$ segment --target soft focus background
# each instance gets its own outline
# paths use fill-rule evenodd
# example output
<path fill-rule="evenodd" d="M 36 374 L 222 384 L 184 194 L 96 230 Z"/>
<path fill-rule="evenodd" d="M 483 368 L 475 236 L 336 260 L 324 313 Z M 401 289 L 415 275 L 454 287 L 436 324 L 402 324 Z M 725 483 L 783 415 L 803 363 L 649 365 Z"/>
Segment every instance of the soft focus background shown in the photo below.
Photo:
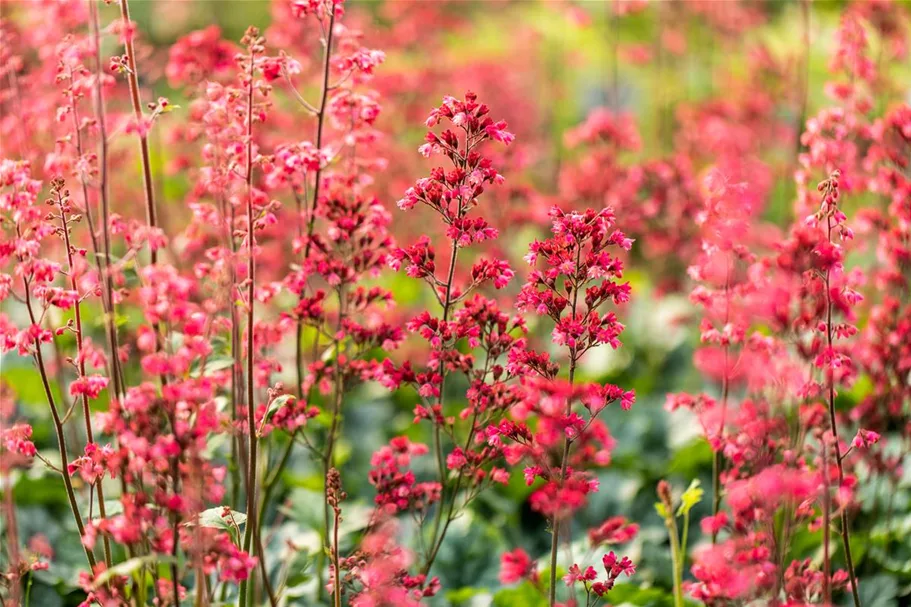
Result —
<path fill-rule="evenodd" d="M 382 94 L 378 146 L 388 163 L 377 175 L 373 189 L 393 214 L 393 233 L 409 241 L 427 230 L 425 215 L 399 213 L 394 202 L 430 165 L 415 152 L 424 134 L 423 120 L 442 95 L 474 90 L 518 136 L 499 161 L 508 182 L 487 195 L 488 217 L 501 230 L 500 253 L 519 269 L 529 242 L 540 235 L 547 208 L 614 205 L 622 228 L 637 241 L 627 265 L 634 300 L 618 314 L 627 327 L 621 350 L 597 349 L 586 358 L 581 375 L 636 390 L 637 401 L 630 413 L 610 408 L 604 417 L 616 442 L 612 465 L 600 473 L 601 490 L 574 523 L 582 531 L 616 514 L 641 524 L 641 533 L 627 551 L 639 567 L 633 583 L 620 585 L 609 595 L 612 605 L 671 605 L 667 533 L 654 508 L 656 482 L 665 478 L 680 490 L 696 477 L 711 488 L 711 452 L 696 421 L 683 411 L 665 412 L 667 392 L 719 392 L 692 365 L 699 325 L 685 268 L 700 244 L 692 223 L 704 172 L 713 164 L 732 166 L 734 181 L 749 181 L 755 198 L 751 212 L 774 233 L 793 220 L 799 130 L 805 118 L 831 102 L 826 87 L 837 27 L 847 2 L 809 2 L 806 12 L 798 1 L 753 2 L 519 1 L 456 2 L 381 0 L 348 2 L 346 24 L 362 31 L 365 45 L 388 54 L 370 85 Z M 436 568 L 445 588 L 434 605 L 535 605 L 538 597 L 524 586 L 498 590 L 499 554 L 518 545 L 538 556 L 550 548 L 545 522 L 527 506 L 528 489 L 517 474 L 508 487 L 485 493 L 455 525 Z M 238 41 L 250 23 L 264 30 L 269 48 L 284 48 L 308 70 L 320 59 L 305 54 L 314 32 L 296 31 L 278 6 L 265 1 L 136 0 L 131 15 L 138 24 L 144 100 L 163 96 L 186 112 L 188 91 L 167 75 L 168 48 L 189 31 L 217 27 L 226 40 Z M 865 607 L 911 605 L 911 466 L 907 465 L 900 482 L 866 484 L 854 530 Z M 345 522 L 354 530 L 368 513 L 373 491 L 366 481 L 370 455 L 393 436 L 407 432 L 417 441 L 427 429 L 412 424 L 413 394 L 368 384 L 349 401 L 340 451 L 350 496 Z M 43 532 L 54 548 L 54 567 L 36 575 L 30 604 L 51 607 L 78 604 L 71 582 L 83 555 L 74 539 L 59 478 L 37 466 L 15 477 L 21 537 Z M 189 218 L 185 202 L 194 180 L 177 120 L 166 114 L 152 133 L 152 155 L 160 216 L 172 234 Z M 277 520 L 278 537 L 315 550 L 317 539 L 308 526 L 320 517 L 321 473 L 300 449 L 289 465 Z M 911 64 L 889 38 L 891 29 L 908 31 L 907 3 L 876 2 L 869 7 L 871 52 L 892 84 L 876 97 L 877 112 L 911 96 Z M 3 356 L 3 398 L 14 398 L 22 416 L 33 423 L 39 450 L 53 452 L 55 443 L 37 373 L 28 359 Z M 575 130 L 598 107 L 629 114 L 637 131 L 613 152 L 601 152 Z M 402 273 L 381 278 L 394 292 L 402 318 L 429 303 L 426 290 Z M 619 193 L 611 188 L 612 180 L 628 179 L 628 168 L 678 176 L 676 190 L 663 192 L 647 186 Z M 313 125 L 277 84 L 283 134 L 310 139 Z M 137 184 L 133 140 L 120 138 L 113 154 L 132 158 L 112 176 L 114 192 L 129 192 Z M 3 121 L 28 121 L 43 110 L 26 97 L 24 109 L 5 104 Z M 25 25 L 32 14 L 19 3 L 2 2 L 3 17 Z M 839 396 L 839 406 L 848 410 L 870 386 L 863 379 Z M 123 214 L 143 215 L 140 198 L 121 198 Z M 282 541 L 272 541 L 273 563 L 294 557 Z M 847 214 L 875 199 L 875 193 L 847 198 Z M 8 128 L 1 144 L 6 157 L 20 144 Z M 796 541 L 816 547 L 820 534 L 806 531 Z M 537 341 L 547 344 L 550 329 L 530 325 Z M 105 56 L 120 53 L 115 37 L 107 37 Z M 694 521 L 710 511 L 710 498 L 696 506 Z M 117 14 L 114 6 L 102 8 L 102 23 L 110 23 Z M 447 386 L 456 400 L 466 387 L 453 381 Z M 112 105 L 126 111 L 126 98 L 114 96 Z M 856 262 L 870 261 L 873 253 L 860 249 Z M 704 541 L 694 524 L 690 545 Z M 309 574 L 301 570 L 296 581 L 305 588 Z M 392 356 L 405 359 L 409 344 Z"/>

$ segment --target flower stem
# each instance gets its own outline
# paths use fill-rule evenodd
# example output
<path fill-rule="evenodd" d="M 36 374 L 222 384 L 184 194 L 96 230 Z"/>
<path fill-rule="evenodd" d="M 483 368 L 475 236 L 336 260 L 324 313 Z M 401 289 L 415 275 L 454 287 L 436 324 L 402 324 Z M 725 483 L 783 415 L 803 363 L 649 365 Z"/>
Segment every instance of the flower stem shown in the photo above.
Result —
<path fill-rule="evenodd" d="M 557 565 L 559 549 L 560 520 L 558 511 L 552 518 L 552 537 L 551 541 L 549 601 L 550 607 L 555 607 L 556 601 Z M 563 483 L 565 479 L 572 440 L 569 436 L 565 436 L 562 455 L 559 482 Z M 576 368 L 578 360 L 578 355 L 575 345 L 570 349 L 570 361 L 568 379 L 571 386 L 574 384 Z M 577 316 L 579 285 L 573 284 L 570 313 L 573 319 Z M 582 253 L 582 246 L 577 244 L 575 268 L 579 269 Z M 572 412 L 572 395 L 567 400 L 565 415 L 569 416 Z"/>
<path fill-rule="evenodd" d="M 246 191 L 248 273 L 247 280 L 247 327 L 246 344 L 247 366 L 246 380 L 248 449 L 247 510 L 247 518 L 242 548 L 249 553 L 253 537 L 257 530 L 256 491 L 257 461 L 257 438 L 255 424 L 254 365 L 254 352 L 255 258 L 252 183 L 252 130 L 254 83 L 253 83 L 255 55 L 251 44 L 247 89 L 247 114 L 245 179 Z M 243 607 L 247 602 L 247 589 L 253 597 L 255 586 L 255 577 L 251 571 L 250 577 L 241 583 L 240 590 L 239 605 Z"/>
<path fill-rule="evenodd" d="M 342 590 L 340 568 L 339 541 L 340 509 L 337 506 L 334 510 L 334 519 L 332 545 L 332 551 L 333 565 L 335 573 L 335 582 L 333 585 L 334 603 L 334 607 L 342 607 Z"/>
<path fill-rule="evenodd" d="M 102 299 L 109 350 L 114 388 L 112 392 L 115 397 L 122 397 L 124 390 L 123 372 L 119 357 L 119 347 L 116 323 L 116 305 L 113 298 L 112 278 L 110 270 L 111 266 L 110 208 L 108 192 L 108 150 L 107 133 L 101 73 L 100 31 L 97 4 L 94 0 L 87 0 L 90 8 L 91 24 L 95 56 L 94 101 L 94 115 L 99 131 L 99 193 L 101 201 L 101 226 L 103 255 L 97 258 L 104 292 Z"/>
<path fill-rule="evenodd" d="M 725 426 L 730 386 L 730 380 L 729 376 L 730 370 L 730 345 L 726 342 L 723 347 L 723 353 L 724 369 L 722 378 L 721 411 L 721 418 L 719 430 L 719 440 L 723 439 Z M 724 463 L 722 457 L 721 444 L 718 449 L 713 452 L 713 482 L 712 517 L 717 516 L 721 506 L 721 485 L 720 478 Z M 730 321 L 731 295 L 731 263 L 729 259 L 726 264 L 726 273 L 724 286 L 725 302 L 725 308 L 724 325 L 727 326 Z M 718 532 L 713 530 L 711 538 L 712 545 L 716 544 Z"/>
<path fill-rule="evenodd" d="M 77 357 L 79 378 L 86 378 L 86 367 L 83 346 L 84 341 L 80 297 L 73 259 L 73 248 L 70 241 L 69 225 L 64 208 L 60 191 L 56 191 L 56 196 L 60 211 L 60 218 L 68 264 L 67 273 L 70 278 L 70 287 L 76 294 L 76 301 L 74 305 L 74 313 L 76 329 Z M 91 420 L 91 413 L 87 394 L 83 391 L 81 398 L 87 443 L 94 443 L 94 438 Z M 107 518 L 101 477 L 95 484 L 95 488 L 98 498 L 99 513 L 102 519 Z M 103 537 L 104 558 L 106 566 L 110 568 L 113 564 L 111 547 L 109 538 L 106 533 Z"/>
<path fill-rule="evenodd" d="M 142 123 L 145 120 L 141 102 L 135 53 L 131 30 L 132 26 L 129 13 L 128 0 L 120 0 L 120 6 L 125 38 L 125 48 L 128 61 L 129 72 L 127 76 L 130 92 L 131 103 L 139 134 L 142 169 L 148 227 L 153 229 L 157 228 L 157 217 L 154 194 L 148 138 Z M 150 242 L 150 260 L 153 265 L 157 263 L 157 250 Z"/>
<path fill-rule="evenodd" d="M 443 526 L 443 494 L 437 510 L 431 537 L 432 554 L 430 554 L 424 568 L 424 574 L 428 574 L 448 528 L 448 522 Z M 456 239 L 451 239 L 452 248 L 448 271 L 448 276 L 444 288 L 442 323 L 447 323 L 452 305 L 452 290 L 458 255 L 458 245 Z M 446 478 L 446 470 L 442 448 L 442 441 L 440 425 L 434 419 L 433 436 L 433 448 L 442 490 L 445 486 Z M 442 410 L 445 400 L 445 383 L 446 377 L 444 360 L 442 356 L 437 370 L 440 376 L 440 405 Z M 453 494 L 450 498 L 454 501 L 457 495 Z M 458 214 L 461 215 L 461 208 Z"/>
<path fill-rule="evenodd" d="M 76 526 L 81 538 L 85 537 L 85 527 L 81 516 L 73 487 L 68 471 L 68 458 L 66 440 L 62 422 L 54 400 L 41 350 L 40 342 L 36 336 L 34 340 L 35 351 L 34 356 L 42 381 L 42 385 L 51 413 L 58 444 L 59 455 L 61 460 L 61 473 L 69 504 Z M 34 325 L 38 325 L 31 303 L 29 279 L 23 277 L 26 305 L 29 316 Z M 95 570 L 96 562 L 94 555 L 90 549 L 84 546 L 84 551 L 91 571 Z"/>
<path fill-rule="evenodd" d="M 316 215 L 321 185 L 323 164 L 321 158 L 321 151 L 326 114 L 326 109 L 329 93 L 329 85 L 335 18 L 335 10 L 330 10 L 325 42 L 320 103 L 317 113 L 316 138 L 315 142 L 318 158 L 318 165 L 315 172 L 313 194 L 307 216 L 307 223 L 304 259 L 309 258 L 312 245 L 312 239 L 315 228 Z M 303 361 L 301 340 L 303 332 L 302 320 L 298 319 L 296 333 L 296 353 L 297 389 L 299 396 L 302 392 L 303 374 Z M 317 569 L 317 594 L 321 599 L 324 595 L 323 573 L 324 559 L 324 552 L 320 551 Z M 331 452 L 333 441 L 335 418 L 334 414 L 326 455 L 324 453 L 324 482 L 331 463 Z M 328 544 L 329 534 L 329 524 L 328 505 L 324 503 L 324 528 L 320 538 L 324 546 Z"/>
<path fill-rule="evenodd" d="M 826 372 L 828 388 L 828 403 L 829 419 L 833 436 L 834 456 L 838 471 L 839 488 L 844 484 L 844 472 L 836 419 L 834 376 L 832 369 L 828 368 Z M 848 571 L 853 600 L 855 607 L 861 607 L 857 580 L 850 545 L 850 536 L 848 514 L 848 508 L 845 504 L 841 511 L 841 534 L 845 555 L 846 566 Z M 831 354 L 833 347 L 833 329 L 832 325 L 833 307 L 830 284 L 831 272 L 828 268 L 825 273 L 826 303 L 826 328 L 827 348 Z M 832 232 L 833 228 L 831 213 L 827 217 L 827 236 L 830 243 L 832 240 Z M 826 494 L 828 495 L 828 478 L 826 474 Z"/>

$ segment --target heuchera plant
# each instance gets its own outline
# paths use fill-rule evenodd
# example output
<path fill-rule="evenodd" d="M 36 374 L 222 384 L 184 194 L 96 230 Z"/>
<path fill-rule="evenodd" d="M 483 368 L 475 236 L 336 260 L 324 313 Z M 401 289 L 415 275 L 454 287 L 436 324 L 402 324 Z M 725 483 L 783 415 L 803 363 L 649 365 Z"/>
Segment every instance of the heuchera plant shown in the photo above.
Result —
<path fill-rule="evenodd" d="M 613 602 L 729 607 L 870 604 L 870 595 L 901 604 L 908 599 L 908 454 L 911 448 L 911 112 L 907 100 L 908 10 L 900 1 L 868 0 L 814 10 L 809 0 L 774 7 L 748 1 L 563 3 L 388 2 L 346 7 L 344 0 L 277 0 L 256 4 L 272 24 L 228 36 L 216 25 L 176 34 L 166 49 L 155 44 L 171 30 L 145 18 L 199 8 L 113 0 L 5 2 L 0 20 L 0 468 L 1 606 L 61 603 L 94 606 L 322 605 L 364 607 L 475 604 L 586 607 Z M 606 24 L 612 34 L 591 56 L 610 58 L 609 83 L 590 83 L 587 51 L 547 53 Z M 799 29 L 796 55 L 760 42 L 779 18 Z M 511 56 L 455 47 L 493 30 Z M 815 17 L 831 20 L 833 46 L 813 44 Z M 697 73 L 703 90 L 696 96 L 669 75 Z M 827 82 L 813 82 L 819 52 L 829 53 Z M 699 46 L 685 29 L 698 23 Z"/>

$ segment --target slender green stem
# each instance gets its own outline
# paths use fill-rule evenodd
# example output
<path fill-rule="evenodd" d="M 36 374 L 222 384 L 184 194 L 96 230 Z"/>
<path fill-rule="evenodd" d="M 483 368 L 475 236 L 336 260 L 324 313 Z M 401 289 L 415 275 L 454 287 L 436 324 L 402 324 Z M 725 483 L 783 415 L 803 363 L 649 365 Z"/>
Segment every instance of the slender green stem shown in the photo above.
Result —
<path fill-rule="evenodd" d="M 682 577 L 684 556 L 682 553 L 679 535 L 673 504 L 666 500 L 662 500 L 665 509 L 664 516 L 664 522 L 667 529 L 671 547 L 673 594 L 675 607 L 683 607 Z M 685 543 L 688 530 L 688 523 L 689 517 L 687 513 L 686 517 L 684 533 L 684 541 Z"/>
<path fill-rule="evenodd" d="M 685 565 L 687 554 L 688 537 L 690 518 L 689 510 L 684 515 L 684 522 L 681 541 L 680 544 L 680 553 L 678 573 L 678 582 L 680 585 L 682 593 L 682 584 L 683 574 L 685 570 Z"/>

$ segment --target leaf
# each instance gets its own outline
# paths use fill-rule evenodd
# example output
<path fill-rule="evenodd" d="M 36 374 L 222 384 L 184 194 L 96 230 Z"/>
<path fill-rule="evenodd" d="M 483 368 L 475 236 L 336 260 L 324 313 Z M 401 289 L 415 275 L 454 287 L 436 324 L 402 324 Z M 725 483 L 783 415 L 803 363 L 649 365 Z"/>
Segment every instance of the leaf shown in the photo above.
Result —
<path fill-rule="evenodd" d="M 324 350 L 320 358 L 321 361 L 326 362 L 332 360 L 336 357 L 338 345 L 336 344 L 332 344 Z"/>
<path fill-rule="evenodd" d="M 899 591 L 898 584 L 895 577 L 888 575 L 881 574 L 866 578 L 860 579 L 858 586 L 861 604 L 867 607 L 896 607 L 899 605 L 898 598 Z"/>
<path fill-rule="evenodd" d="M 123 503 L 118 499 L 107 499 L 104 501 L 105 509 L 105 514 L 107 518 L 110 518 L 123 513 Z M 101 516 L 100 512 L 93 517 L 93 520 L 100 520 Z"/>
<path fill-rule="evenodd" d="M 165 555 L 155 554 L 131 558 L 106 570 L 96 577 L 94 581 L 93 588 L 97 588 L 105 584 L 114 577 L 125 576 L 131 576 L 136 572 L 148 565 L 156 565 L 178 563 L 176 558 Z"/>
<path fill-rule="evenodd" d="M 50 586 L 42 583 L 34 583 L 29 594 L 30 600 L 29 605 L 33 606 L 50 607 L 62 607 L 64 604 L 60 593 Z"/>
<path fill-rule="evenodd" d="M 668 514 L 667 510 L 662 502 L 656 502 L 654 505 L 657 512 L 663 519 L 668 519 Z"/>
<path fill-rule="evenodd" d="M 654 607 L 671 607 L 673 604 L 673 596 L 666 591 L 656 588 L 642 588 L 636 584 L 628 583 L 623 583 L 615 586 L 609 591 L 605 598 L 614 605 L 630 605 Z"/>
<path fill-rule="evenodd" d="M 694 479 L 681 497 L 681 504 L 676 513 L 677 516 L 688 514 L 691 509 L 703 499 L 704 491 L 699 487 L 700 483 L 699 479 Z"/>
<path fill-rule="evenodd" d="M 445 596 L 449 603 L 455 607 L 467 606 L 471 604 L 473 598 L 480 594 L 484 593 L 483 589 L 472 587 L 464 587 L 459 589 L 446 592 Z"/>
<path fill-rule="evenodd" d="M 214 507 L 201 512 L 198 519 L 200 526 L 228 530 L 233 529 L 234 523 L 239 527 L 245 523 L 246 519 L 246 514 L 232 510 L 230 510 L 230 516 L 227 517 L 223 516 L 225 509 L 224 507 Z M 185 525 L 190 526 L 196 523 L 194 521 L 188 521 Z"/>
<path fill-rule="evenodd" d="M 709 444 L 704 438 L 700 437 L 677 449 L 674 453 L 668 465 L 667 473 L 692 478 L 698 474 L 701 468 L 711 467 L 713 453 Z"/>
<path fill-rule="evenodd" d="M 274 398 L 271 402 L 262 423 L 267 423 L 278 409 L 287 404 L 294 396 L 290 394 L 284 394 Z"/>
<path fill-rule="evenodd" d="M 547 605 L 547 600 L 530 582 L 524 582 L 517 587 L 504 589 L 499 591 L 494 595 L 492 605 L 495 607 L 512 607 L 520 605 L 524 607 L 542 607 Z"/>
<path fill-rule="evenodd" d="M 207 361 L 203 369 L 203 375 L 208 375 L 218 371 L 231 368 L 236 361 L 230 357 L 218 357 Z M 198 368 L 193 371 L 193 377 L 197 377 L 201 374 Z"/>

